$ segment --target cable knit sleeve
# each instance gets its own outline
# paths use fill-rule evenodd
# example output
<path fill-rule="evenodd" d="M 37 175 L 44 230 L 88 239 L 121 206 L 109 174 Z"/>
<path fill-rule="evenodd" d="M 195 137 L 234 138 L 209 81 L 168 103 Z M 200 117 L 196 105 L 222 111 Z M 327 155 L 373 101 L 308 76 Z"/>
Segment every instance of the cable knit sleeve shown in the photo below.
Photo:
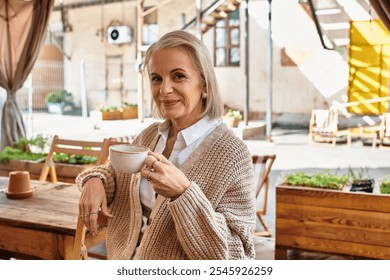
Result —
<path fill-rule="evenodd" d="M 106 192 L 107 200 L 108 203 L 112 203 L 111 202 L 114 196 L 115 190 L 115 174 L 113 169 L 110 163 L 106 163 L 106 164 L 90 168 L 90 169 L 86 170 L 79 174 L 76 178 L 76 183 L 81 191 L 83 186 L 87 180 L 93 177 L 97 177 L 101 179 L 103 183 Z"/>
<path fill-rule="evenodd" d="M 218 181 L 214 180 L 214 184 L 201 188 L 202 179 L 198 179 L 199 183 L 193 181 L 188 189 L 178 198 L 174 201 L 169 203 L 169 208 L 174 221 L 178 238 L 184 250 L 190 259 L 252 259 L 255 255 L 253 243 L 253 235 L 255 228 L 255 209 L 254 176 L 250 154 L 242 144 L 234 150 L 221 152 L 213 161 L 209 161 L 206 154 L 202 164 L 193 166 L 191 173 L 207 171 L 201 175 L 208 177 L 215 175 Z M 204 166 L 204 162 L 209 162 L 209 166 Z"/>

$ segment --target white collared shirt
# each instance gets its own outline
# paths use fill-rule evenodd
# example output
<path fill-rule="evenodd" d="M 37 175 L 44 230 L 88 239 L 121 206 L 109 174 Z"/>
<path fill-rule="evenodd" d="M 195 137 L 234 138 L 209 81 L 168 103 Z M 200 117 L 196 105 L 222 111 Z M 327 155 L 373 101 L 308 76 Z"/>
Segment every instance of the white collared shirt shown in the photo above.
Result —
<path fill-rule="evenodd" d="M 175 166 L 180 167 L 190 155 L 205 139 L 211 132 L 224 121 L 221 119 L 213 119 L 213 120 L 206 116 L 191 126 L 183 130 L 178 133 L 176 142 L 175 142 L 169 159 Z M 146 206 L 150 208 L 154 206 L 156 197 L 153 189 L 147 180 L 142 178 L 140 184 L 140 201 Z M 161 154 L 165 149 L 171 125 L 169 121 L 166 121 L 158 126 L 158 133 L 160 136 L 154 151 Z"/>

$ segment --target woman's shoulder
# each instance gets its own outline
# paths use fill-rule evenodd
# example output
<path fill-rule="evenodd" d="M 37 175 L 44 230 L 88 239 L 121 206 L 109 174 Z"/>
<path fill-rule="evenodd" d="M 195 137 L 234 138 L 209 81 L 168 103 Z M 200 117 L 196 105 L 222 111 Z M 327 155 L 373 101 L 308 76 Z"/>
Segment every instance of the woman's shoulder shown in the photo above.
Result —
<path fill-rule="evenodd" d="M 212 145 L 214 150 L 218 150 L 220 152 L 224 152 L 227 156 L 235 157 L 240 155 L 244 155 L 245 157 L 250 156 L 250 154 L 247 146 L 226 124 L 222 123 L 222 124 L 218 126 L 214 132 L 214 140 Z"/>

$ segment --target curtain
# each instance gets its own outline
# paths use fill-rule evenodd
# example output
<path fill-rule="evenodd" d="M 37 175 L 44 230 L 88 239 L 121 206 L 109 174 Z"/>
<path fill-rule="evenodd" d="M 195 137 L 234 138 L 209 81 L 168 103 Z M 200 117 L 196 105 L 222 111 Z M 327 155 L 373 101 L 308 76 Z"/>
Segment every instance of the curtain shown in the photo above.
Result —
<path fill-rule="evenodd" d="M 16 91 L 21 87 L 28 76 L 35 62 L 45 38 L 49 17 L 53 6 L 54 0 L 0 0 L 0 86 L 6 90 L 7 96 L 2 113 L 0 149 L 12 145 L 22 137 L 26 137 L 25 127 L 21 113 L 16 102 Z"/>
<path fill-rule="evenodd" d="M 370 2 L 375 11 L 378 15 L 381 20 L 390 32 L 390 1 L 388 0 L 370 0 Z"/>

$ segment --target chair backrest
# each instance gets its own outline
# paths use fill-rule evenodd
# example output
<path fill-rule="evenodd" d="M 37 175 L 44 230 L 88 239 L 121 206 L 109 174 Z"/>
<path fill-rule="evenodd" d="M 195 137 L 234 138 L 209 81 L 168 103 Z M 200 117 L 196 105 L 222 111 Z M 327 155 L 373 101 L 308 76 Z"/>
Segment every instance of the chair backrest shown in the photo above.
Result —
<path fill-rule="evenodd" d="M 314 109 L 312 110 L 311 123 L 311 127 L 315 127 L 316 131 L 319 132 L 334 132 L 338 130 L 338 110 L 335 108 L 330 108 L 329 110 L 319 109 Z"/>
<path fill-rule="evenodd" d="M 85 141 L 77 140 L 61 139 L 57 135 L 53 137 L 50 149 L 46 159 L 40 175 L 39 180 L 46 181 L 50 172 L 50 180 L 53 182 L 57 182 L 57 176 L 54 162 L 53 158 L 56 153 L 62 153 L 70 155 L 93 156 L 97 157 L 97 161 L 92 165 L 98 165 L 102 164 L 107 160 L 108 154 L 108 149 L 110 141 L 109 139 L 105 139 L 102 141 Z"/>
<path fill-rule="evenodd" d="M 269 175 L 272 167 L 277 155 L 271 154 L 269 155 L 252 155 L 252 162 L 255 170 L 255 174 L 257 179 L 256 194 L 256 199 L 259 197 L 260 193 L 263 193 L 262 209 L 258 209 L 262 214 L 266 214 L 267 202 L 268 193 Z"/>

